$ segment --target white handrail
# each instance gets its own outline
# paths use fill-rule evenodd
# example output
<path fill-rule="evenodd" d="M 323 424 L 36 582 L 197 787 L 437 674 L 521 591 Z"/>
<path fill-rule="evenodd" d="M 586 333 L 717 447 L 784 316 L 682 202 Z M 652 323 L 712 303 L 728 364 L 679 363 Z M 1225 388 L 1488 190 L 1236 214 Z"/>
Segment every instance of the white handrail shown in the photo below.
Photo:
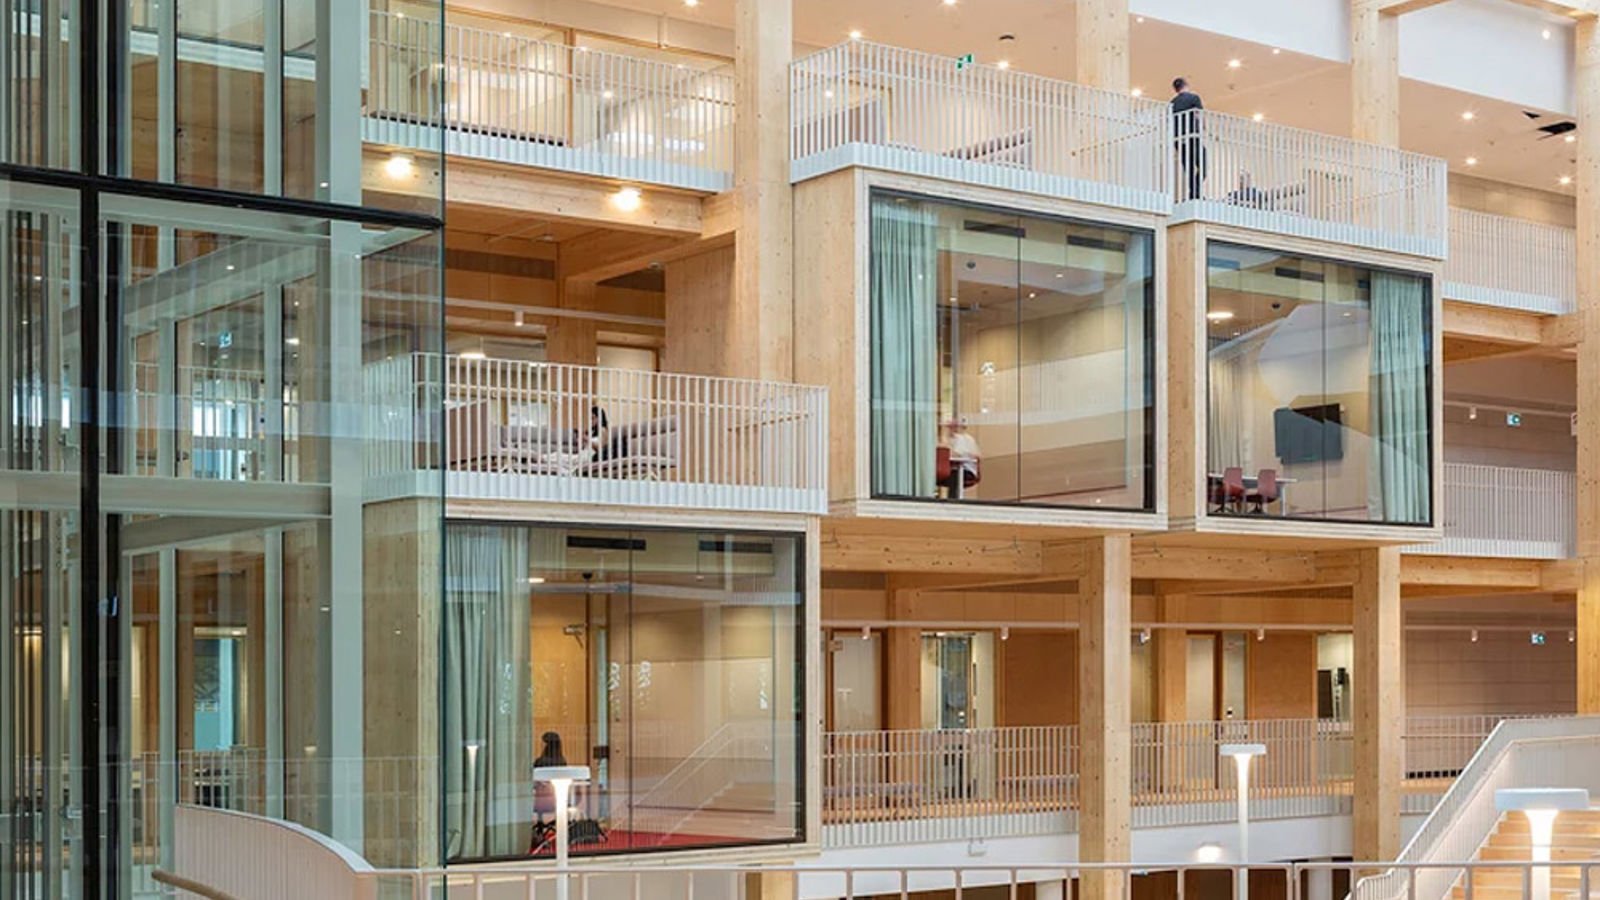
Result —
<path fill-rule="evenodd" d="M 1445 256 L 1447 241 L 1447 166 L 1444 160 L 1394 148 L 1208 110 L 1193 110 L 1174 116 L 1175 197 L 1179 216 L 1280 232 L 1309 238 L 1437 257 Z"/>
<path fill-rule="evenodd" d="M 733 80 L 727 66 L 691 56 L 670 62 L 531 38 L 489 29 L 442 23 L 376 10 L 371 13 L 371 82 L 366 102 L 366 140 L 437 151 L 441 130 L 448 154 L 715 192 L 732 185 L 734 104 Z"/>
<path fill-rule="evenodd" d="M 1408 865 L 1472 859 L 1501 817 L 1493 799 L 1497 789 L 1524 787 L 1585 787 L 1600 794 L 1600 716 L 1507 720 L 1496 727 L 1403 850 L 1396 861 Z M 1460 873 L 1459 867 L 1432 871 L 1420 877 L 1396 869 L 1360 880 L 1352 894 L 1353 900 L 1436 900 L 1444 895 Z"/>
<path fill-rule="evenodd" d="M 1443 535 L 1438 542 L 1406 548 L 1407 552 L 1421 554 L 1548 559 L 1570 558 L 1576 550 L 1576 484 L 1574 472 L 1458 463 L 1445 463 L 1442 475 L 1445 516 Z"/>
<path fill-rule="evenodd" d="M 416 385 L 443 386 L 445 491 L 453 498 L 812 513 L 826 511 L 826 389 L 789 383 L 510 360 L 416 354 L 371 364 L 366 371 L 369 432 L 368 474 L 371 479 L 427 468 L 420 451 L 437 445 L 428 413 L 436 399 L 421 396 Z"/>
<path fill-rule="evenodd" d="M 791 174 L 796 182 L 854 164 L 1162 213 L 1170 209 L 1169 115 L 1165 104 L 1068 82 L 912 50 L 853 40 L 798 59 L 791 66 Z"/>
<path fill-rule="evenodd" d="M 1442 296 L 1447 299 L 1467 301 L 1533 312 L 1559 314 L 1573 311 L 1576 302 L 1575 229 L 1459 208 L 1450 208 L 1450 251 L 1446 260 Z"/>

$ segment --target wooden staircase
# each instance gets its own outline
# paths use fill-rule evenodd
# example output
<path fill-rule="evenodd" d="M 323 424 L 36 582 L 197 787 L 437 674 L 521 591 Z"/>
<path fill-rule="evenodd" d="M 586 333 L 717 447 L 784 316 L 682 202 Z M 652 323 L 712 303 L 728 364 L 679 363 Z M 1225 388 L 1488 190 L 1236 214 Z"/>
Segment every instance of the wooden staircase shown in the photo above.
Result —
<path fill-rule="evenodd" d="M 1551 851 L 1552 862 L 1600 862 L 1600 809 L 1592 808 L 1588 810 L 1562 813 L 1556 820 Z M 1530 830 L 1527 818 L 1518 811 L 1502 814 L 1495 830 L 1477 853 L 1476 860 L 1486 862 L 1526 862 L 1532 859 Z M 1472 900 L 1524 900 L 1524 873 L 1523 869 L 1490 867 L 1466 871 L 1452 888 L 1451 900 L 1467 900 L 1466 879 L 1472 878 Z M 1558 865 L 1551 869 L 1551 900 L 1577 900 L 1580 890 L 1580 867 Z M 1600 899 L 1600 867 L 1591 872 L 1590 897 Z"/>

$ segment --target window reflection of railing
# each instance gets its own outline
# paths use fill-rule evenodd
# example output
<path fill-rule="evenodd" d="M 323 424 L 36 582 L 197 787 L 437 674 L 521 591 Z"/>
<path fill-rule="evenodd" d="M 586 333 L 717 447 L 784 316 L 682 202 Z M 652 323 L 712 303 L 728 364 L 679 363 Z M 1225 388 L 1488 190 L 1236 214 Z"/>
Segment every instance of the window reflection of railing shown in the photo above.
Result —
<path fill-rule="evenodd" d="M 734 110 L 733 80 L 726 66 L 688 55 L 673 63 L 525 37 L 508 32 L 427 21 L 397 13 L 373 12 L 371 22 L 371 74 L 366 106 L 368 140 L 435 151 L 442 123 L 446 152 L 457 155 L 717 192 L 731 186 Z"/>
<path fill-rule="evenodd" d="M 1445 263 L 1443 297 L 1535 312 L 1557 314 L 1572 312 L 1576 300 L 1575 229 L 1457 208 L 1450 209 L 1449 254 Z"/>
<path fill-rule="evenodd" d="M 796 60 L 791 67 L 791 157 L 795 179 L 810 178 L 848 165 L 863 165 L 1162 213 L 1170 209 L 1169 114 L 1166 104 L 988 65 L 867 42 L 850 41 Z"/>
<path fill-rule="evenodd" d="M 826 390 L 796 384 L 557 364 L 417 354 L 367 366 L 368 476 L 376 478 L 432 467 L 433 449 L 440 446 L 433 385 L 443 384 L 446 490 L 449 497 L 491 500 L 524 500 L 820 513 L 825 507 Z"/>
<path fill-rule="evenodd" d="M 1446 163 L 1442 160 L 1393 148 L 1212 111 L 1193 110 L 1176 115 L 1173 122 L 1174 196 L 1182 216 L 1330 241 L 1443 258 L 1446 245 Z"/>
<path fill-rule="evenodd" d="M 189 366 L 177 367 L 170 386 L 163 386 L 163 364 L 141 363 L 134 365 L 131 417 L 135 450 L 134 471 L 154 475 L 175 475 L 207 480 L 261 480 L 269 477 L 270 454 L 282 451 L 268 431 L 269 407 L 274 400 L 265 382 L 265 374 L 258 371 Z M 285 433 L 295 428 L 298 403 L 289 392 L 276 401 L 283 405 Z M 170 452 L 163 449 L 170 437 Z M 166 451 L 171 453 L 171 459 L 161 458 Z"/>

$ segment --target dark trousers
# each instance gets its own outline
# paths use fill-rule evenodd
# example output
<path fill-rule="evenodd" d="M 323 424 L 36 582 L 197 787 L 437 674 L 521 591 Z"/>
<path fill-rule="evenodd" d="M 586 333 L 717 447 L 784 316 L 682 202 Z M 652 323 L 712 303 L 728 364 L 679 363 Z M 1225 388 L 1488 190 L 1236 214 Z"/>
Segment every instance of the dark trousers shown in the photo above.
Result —
<path fill-rule="evenodd" d="M 1180 189 L 1179 201 L 1202 199 L 1201 191 L 1206 172 L 1205 153 L 1199 135 L 1182 138 L 1176 143 L 1176 148 L 1180 171 L 1183 179 Z"/>

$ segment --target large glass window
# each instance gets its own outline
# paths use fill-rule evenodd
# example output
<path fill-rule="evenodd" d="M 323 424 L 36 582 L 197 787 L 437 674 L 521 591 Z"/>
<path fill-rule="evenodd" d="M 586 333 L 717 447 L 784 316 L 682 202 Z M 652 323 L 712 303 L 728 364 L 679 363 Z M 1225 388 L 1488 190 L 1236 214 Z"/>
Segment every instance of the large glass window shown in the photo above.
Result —
<path fill-rule="evenodd" d="M 1207 443 L 1208 499 L 1211 514 L 1266 515 L 1406 524 L 1431 522 L 1431 398 L 1432 321 L 1430 283 L 1423 275 L 1362 267 L 1231 244 L 1212 243 L 1208 250 L 1207 351 L 1209 422 Z"/>
<path fill-rule="evenodd" d="M 554 846 L 553 794 L 530 779 L 533 766 L 561 764 L 589 766 L 592 780 L 575 795 L 574 853 L 632 852 L 801 840 L 803 836 L 802 564 L 799 538 L 785 535 L 493 525 L 456 522 L 447 524 L 442 729 L 449 860 L 550 855 Z"/>
<path fill-rule="evenodd" d="M 1151 233 L 1108 226 L 1044 218 L 878 192 L 871 201 L 872 491 L 883 497 L 1132 509 L 1153 508 L 1153 269 Z"/>

